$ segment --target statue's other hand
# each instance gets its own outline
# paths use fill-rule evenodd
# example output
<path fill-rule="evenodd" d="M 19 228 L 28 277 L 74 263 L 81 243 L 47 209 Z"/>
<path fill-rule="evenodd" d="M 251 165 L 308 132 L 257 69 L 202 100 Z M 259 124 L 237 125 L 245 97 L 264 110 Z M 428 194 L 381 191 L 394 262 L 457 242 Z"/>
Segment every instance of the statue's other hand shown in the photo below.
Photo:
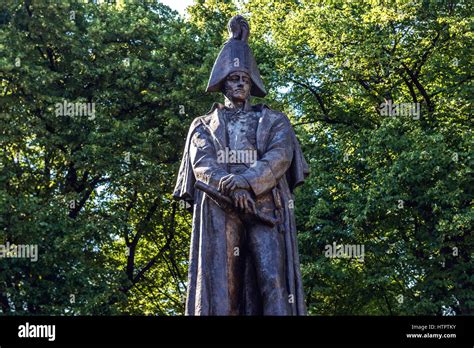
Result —
<path fill-rule="evenodd" d="M 219 191 L 223 192 L 223 193 L 228 195 L 235 190 L 240 189 L 249 189 L 250 187 L 246 179 L 243 177 L 239 175 L 231 174 L 229 174 L 223 177 L 222 177 L 219 183 Z"/>
<path fill-rule="evenodd" d="M 249 213 L 256 213 L 256 207 L 255 202 L 251 196 L 250 192 L 248 190 L 244 189 L 238 189 L 234 191 L 233 190 L 232 196 L 231 194 L 235 207 L 237 208 L 244 212 Z"/>

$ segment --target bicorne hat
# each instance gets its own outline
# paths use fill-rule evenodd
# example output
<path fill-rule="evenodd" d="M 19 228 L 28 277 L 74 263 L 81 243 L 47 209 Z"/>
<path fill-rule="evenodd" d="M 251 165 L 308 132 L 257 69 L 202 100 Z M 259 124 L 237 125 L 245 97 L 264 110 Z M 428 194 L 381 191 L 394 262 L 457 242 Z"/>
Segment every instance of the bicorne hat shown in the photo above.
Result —
<path fill-rule="evenodd" d="M 252 81 L 252 85 L 250 93 L 252 96 L 263 97 L 267 94 L 260 76 L 256 61 L 248 44 L 248 39 L 250 31 L 248 23 L 240 14 L 232 18 L 228 24 L 228 29 L 230 36 L 229 40 L 225 43 L 218 56 L 214 64 L 210 77 L 206 91 L 209 92 L 218 92 L 222 91 L 222 84 L 224 80 L 230 73 L 239 71 L 246 72 L 250 77 Z"/>

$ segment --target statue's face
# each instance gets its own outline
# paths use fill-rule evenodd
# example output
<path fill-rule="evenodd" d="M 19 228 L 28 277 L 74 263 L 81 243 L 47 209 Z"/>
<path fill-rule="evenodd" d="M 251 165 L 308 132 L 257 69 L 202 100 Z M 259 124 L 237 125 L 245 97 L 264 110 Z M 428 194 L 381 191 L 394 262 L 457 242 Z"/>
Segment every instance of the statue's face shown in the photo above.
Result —
<path fill-rule="evenodd" d="M 226 79 L 224 85 L 224 93 L 226 97 L 233 101 L 244 101 L 248 99 L 250 95 L 251 85 L 252 82 L 250 77 L 247 73 L 243 72 L 234 72 L 229 74 Z"/>

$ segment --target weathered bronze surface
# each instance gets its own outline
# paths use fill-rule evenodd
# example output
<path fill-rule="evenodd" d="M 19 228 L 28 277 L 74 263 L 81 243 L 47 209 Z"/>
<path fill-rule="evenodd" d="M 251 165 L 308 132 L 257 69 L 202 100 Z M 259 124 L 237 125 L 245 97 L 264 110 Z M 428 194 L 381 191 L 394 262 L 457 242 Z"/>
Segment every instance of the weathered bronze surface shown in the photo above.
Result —
<path fill-rule="evenodd" d="M 306 315 L 297 246 L 293 205 L 293 190 L 303 182 L 309 171 L 289 120 L 286 115 L 262 104 L 251 106 L 250 95 L 264 97 L 266 92 L 251 50 L 247 42 L 250 32 L 248 24 L 242 16 L 235 16 L 229 22 L 230 39 L 226 42 L 214 64 L 207 89 L 211 92 L 222 92 L 225 97 L 224 105 L 216 103 L 208 114 L 195 119 L 190 127 L 174 194 L 175 198 L 185 200 L 193 206 L 193 227 L 191 241 L 186 315 Z"/>

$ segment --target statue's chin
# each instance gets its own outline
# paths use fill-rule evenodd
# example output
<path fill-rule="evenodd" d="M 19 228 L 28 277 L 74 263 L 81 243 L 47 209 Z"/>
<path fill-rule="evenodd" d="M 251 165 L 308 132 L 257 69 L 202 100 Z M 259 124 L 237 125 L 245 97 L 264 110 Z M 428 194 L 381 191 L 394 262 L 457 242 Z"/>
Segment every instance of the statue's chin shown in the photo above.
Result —
<path fill-rule="evenodd" d="M 235 95 L 234 94 L 230 95 L 230 93 L 226 95 L 225 94 L 226 104 L 229 103 L 236 105 L 238 104 L 249 103 L 250 99 L 251 98 L 247 97 L 245 93 L 243 94 L 239 93 Z"/>
<path fill-rule="evenodd" d="M 242 103 L 246 101 L 247 100 L 248 100 L 245 95 L 241 94 L 236 94 L 238 95 L 231 96 L 233 97 L 229 99 L 233 101 L 231 102 L 238 103 Z"/>

